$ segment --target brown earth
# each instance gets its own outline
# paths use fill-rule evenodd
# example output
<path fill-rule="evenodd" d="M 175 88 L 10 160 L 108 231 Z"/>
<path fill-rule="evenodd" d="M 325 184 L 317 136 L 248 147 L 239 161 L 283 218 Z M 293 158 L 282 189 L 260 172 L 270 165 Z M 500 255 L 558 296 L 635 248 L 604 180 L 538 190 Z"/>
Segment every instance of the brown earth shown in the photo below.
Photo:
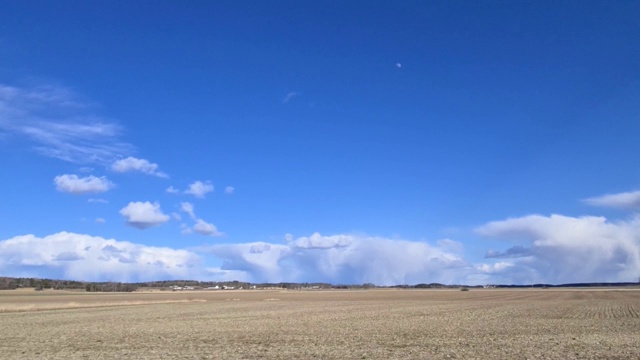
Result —
<path fill-rule="evenodd" d="M 264 291 L 257 290 L 241 291 L 162 292 L 103 294 L 56 291 L 0 291 L 0 359 L 346 359 L 640 359 L 640 290 L 523 289 L 519 290 L 473 289 L 467 292 L 455 290 Z"/>

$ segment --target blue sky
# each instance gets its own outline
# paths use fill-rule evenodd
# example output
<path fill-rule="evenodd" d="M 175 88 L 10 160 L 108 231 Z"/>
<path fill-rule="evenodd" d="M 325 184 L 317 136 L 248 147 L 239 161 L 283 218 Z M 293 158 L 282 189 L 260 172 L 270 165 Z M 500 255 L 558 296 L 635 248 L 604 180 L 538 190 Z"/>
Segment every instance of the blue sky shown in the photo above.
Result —
<path fill-rule="evenodd" d="M 180 278 L 208 280 L 366 282 L 381 284 L 439 282 L 472 284 L 595 281 L 636 281 L 640 275 L 640 169 L 637 164 L 640 133 L 640 5 L 636 2 L 528 2 L 406 1 L 375 4 L 368 2 L 224 1 L 164 2 L 0 1 L 0 275 L 127 281 Z"/>

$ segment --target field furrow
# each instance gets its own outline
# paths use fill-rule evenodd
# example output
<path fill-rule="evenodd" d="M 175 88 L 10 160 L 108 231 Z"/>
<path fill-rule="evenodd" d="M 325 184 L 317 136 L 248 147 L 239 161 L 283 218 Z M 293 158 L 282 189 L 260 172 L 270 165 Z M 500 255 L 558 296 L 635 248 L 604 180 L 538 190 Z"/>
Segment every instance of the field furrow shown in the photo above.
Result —
<path fill-rule="evenodd" d="M 266 359 L 606 359 L 640 359 L 640 342 L 636 341 L 640 330 L 640 291 L 541 289 L 508 290 L 474 289 L 467 292 L 448 290 L 290 291 L 235 291 L 176 293 L 89 294 L 81 293 L 0 293 L 0 325 L 0 353 L 3 359 Z"/>

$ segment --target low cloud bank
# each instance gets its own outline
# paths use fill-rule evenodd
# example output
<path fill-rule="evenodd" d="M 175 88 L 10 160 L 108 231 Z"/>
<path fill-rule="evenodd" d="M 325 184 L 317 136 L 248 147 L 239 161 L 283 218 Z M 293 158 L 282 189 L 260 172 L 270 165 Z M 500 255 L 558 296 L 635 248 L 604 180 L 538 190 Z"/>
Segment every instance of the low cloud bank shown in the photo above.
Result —
<path fill-rule="evenodd" d="M 460 280 L 471 267 L 457 254 L 427 243 L 385 238 L 349 235 L 323 236 L 316 233 L 308 237 L 295 238 L 288 234 L 284 243 L 276 244 L 262 242 L 216 245 L 200 249 L 224 260 L 221 269 L 246 272 L 253 281 L 280 282 L 327 282 L 337 284 L 350 284 L 373 283 L 380 285 L 409 284 L 424 282 L 452 283 Z"/>
<path fill-rule="evenodd" d="M 523 217 L 491 222 L 476 229 L 477 233 L 485 237 L 506 240 L 511 246 L 501 251 L 491 250 L 484 256 L 488 259 L 500 259 L 499 266 L 480 266 L 479 270 L 491 275 L 496 282 L 521 284 L 534 283 L 616 282 L 637 281 L 640 274 L 640 215 L 625 221 L 612 222 L 603 217 L 589 216 L 580 217 L 531 215 Z"/>
<path fill-rule="evenodd" d="M 89 281 L 118 281 L 127 282 L 153 280 L 169 278 L 181 278 L 202 277 L 204 270 L 199 256 L 193 252 L 162 247 L 149 246 L 88 235 L 66 232 L 62 232 L 42 237 L 31 235 L 18 236 L 0 242 L 0 272 L 7 276 L 59 278 Z"/>
<path fill-rule="evenodd" d="M 283 243 L 275 244 L 263 242 L 215 245 L 191 250 L 149 246 L 82 234 L 62 232 L 42 237 L 26 235 L 0 241 L 0 272 L 8 276 L 63 278 L 90 281 L 139 281 L 163 279 L 234 280 L 260 282 L 274 282 L 289 281 L 304 282 L 319 281 L 340 284 L 355 284 L 368 282 L 383 285 L 426 282 L 454 283 L 471 268 L 458 255 L 423 242 L 345 235 L 323 236 L 316 233 L 309 237 L 294 238 L 289 236 Z M 224 263 L 219 267 L 206 267 L 201 259 L 205 252 L 220 259 Z"/>
<path fill-rule="evenodd" d="M 640 215 L 624 221 L 612 222 L 603 217 L 586 216 L 581 217 L 531 215 L 487 223 L 474 231 L 481 236 L 505 241 L 505 248 L 488 250 L 483 261 L 474 264 L 463 257 L 463 244 L 447 238 L 433 243 L 349 234 L 323 235 L 318 233 L 298 238 L 288 234 L 282 242 L 258 242 L 218 244 L 189 249 L 177 249 L 150 246 L 81 234 L 63 232 L 43 237 L 26 235 L 0 241 L 0 273 L 7 276 L 51 277 L 93 281 L 138 281 L 164 279 L 233 280 L 256 282 L 326 282 L 336 284 L 352 284 L 373 283 L 379 285 L 430 283 L 461 284 L 510 284 L 638 281 L 640 274 Z M 218 267 L 206 267 L 202 259 L 210 255 L 222 264 Z"/>

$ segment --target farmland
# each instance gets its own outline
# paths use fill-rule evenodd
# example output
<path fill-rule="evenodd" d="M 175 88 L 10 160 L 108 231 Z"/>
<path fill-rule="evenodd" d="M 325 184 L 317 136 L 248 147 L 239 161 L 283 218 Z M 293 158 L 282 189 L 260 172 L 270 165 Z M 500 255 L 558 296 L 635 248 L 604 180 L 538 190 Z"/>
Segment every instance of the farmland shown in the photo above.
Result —
<path fill-rule="evenodd" d="M 290 291 L 278 290 L 110 293 L 104 294 L 58 291 L 9 290 L 0 292 L 0 357 L 4 359 L 161 359 L 172 358 L 195 359 L 305 359 L 309 358 L 340 359 L 621 359 L 640 358 L 640 289 L 473 289 L 467 292 L 455 290 L 377 290 Z"/>

